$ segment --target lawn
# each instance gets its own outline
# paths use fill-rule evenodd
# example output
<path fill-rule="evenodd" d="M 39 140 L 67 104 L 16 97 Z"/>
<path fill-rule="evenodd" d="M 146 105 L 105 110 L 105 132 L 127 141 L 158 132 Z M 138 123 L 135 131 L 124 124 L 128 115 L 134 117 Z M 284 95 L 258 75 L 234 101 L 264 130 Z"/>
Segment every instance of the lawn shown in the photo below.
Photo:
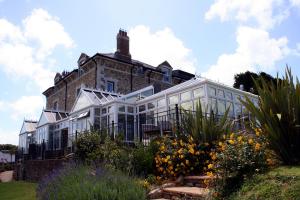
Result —
<path fill-rule="evenodd" d="M 36 198 L 36 194 L 35 190 L 37 185 L 36 183 L 32 183 L 20 181 L 13 181 L 15 182 L 1 183 L 0 184 L 0 199 L 11 200 L 35 200 Z"/>
<path fill-rule="evenodd" d="M 253 200 L 257 199 L 272 200 L 300 200 L 300 166 L 296 167 L 280 167 L 272 170 L 266 174 L 258 175 L 251 179 L 246 181 L 238 192 L 232 195 L 230 199 L 233 200 Z"/>

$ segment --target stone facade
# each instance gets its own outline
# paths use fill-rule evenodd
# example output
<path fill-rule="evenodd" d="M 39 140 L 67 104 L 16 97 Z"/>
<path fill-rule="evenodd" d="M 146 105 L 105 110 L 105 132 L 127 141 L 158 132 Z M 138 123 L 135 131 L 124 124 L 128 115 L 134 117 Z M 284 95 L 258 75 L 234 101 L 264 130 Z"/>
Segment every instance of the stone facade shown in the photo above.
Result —
<path fill-rule="evenodd" d="M 156 93 L 172 86 L 183 82 L 193 77 L 193 75 L 176 69 L 176 76 L 172 76 L 172 68 L 166 61 L 157 67 L 154 67 L 136 60 L 132 60 L 129 52 L 129 38 L 126 32 L 120 30 L 120 31 L 117 37 L 117 52 L 110 54 L 102 54 L 98 53 L 91 57 L 87 56 L 86 54 L 82 53 L 78 60 L 78 68 L 68 73 L 64 72 L 55 76 L 54 82 L 54 86 L 50 87 L 43 93 L 46 97 L 46 109 L 70 112 L 78 94 L 81 88 L 92 88 L 104 90 L 107 90 L 107 82 L 113 83 L 114 87 L 114 92 L 122 94 L 126 94 L 143 88 L 153 84 Z M 165 74 L 162 68 L 170 69 L 170 77 L 169 81 L 165 81 L 164 78 Z M 124 39 L 125 43 L 118 41 Z M 186 76 L 179 76 L 184 73 Z"/>

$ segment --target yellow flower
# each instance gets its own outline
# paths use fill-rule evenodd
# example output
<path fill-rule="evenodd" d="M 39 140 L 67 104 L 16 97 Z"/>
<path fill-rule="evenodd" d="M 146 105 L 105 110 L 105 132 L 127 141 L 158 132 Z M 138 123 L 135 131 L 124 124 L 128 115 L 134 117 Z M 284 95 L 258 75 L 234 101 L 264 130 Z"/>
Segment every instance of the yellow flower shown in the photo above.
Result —
<path fill-rule="evenodd" d="M 166 158 L 168 161 L 170 159 L 170 155 L 169 154 Z"/>
<path fill-rule="evenodd" d="M 194 154 L 195 152 L 193 148 L 190 148 L 189 151 L 191 154 Z"/>
<path fill-rule="evenodd" d="M 235 141 L 231 139 L 228 141 L 231 145 L 235 144 Z"/>
<path fill-rule="evenodd" d="M 211 156 L 212 160 L 216 160 L 217 158 L 215 154 L 214 154 Z"/>
<path fill-rule="evenodd" d="M 183 149 L 181 148 L 177 151 L 179 153 L 177 154 L 182 154 Z"/>
<path fill-rule="evenodd" d="M 207 169 L 211 169 L 215 166 L 213 164 L 209 164 L 207 167 L 209 168 Z"/>
<path fill-rule="evenodd" d="M 234 133 L 231 133 L 230 135 L 230 139 L 233 139 L 234 137 Z"/>
<path fill-rule="evenodd" d="M 183 146 L 184 146 L 184 144 L 182 140 L 180 140 L 180 145 Z"/>
<path fill-rule="evenodd" d="M 164 151 L 165 150 L 165 146 L 163 144 L 160 148 L 160 151 Z"/>
<path fill-rule="evenodd" d="M 254 142 L 252 138 L 248 140 L 248 142 L 251 146 Z"/>
<path fill-rule="evenodd" d="M 244 137 L 240 136 L 237 138 L 239 143 L 240 142 L 241 142 L 243 138 Z"/>
<path fill-rule="evenodd" d="M 262 129 L 256 128 L 255 131 L 256 136 L 260 136 L 261 130 Z"/>
<path fill-rule="evenodd" d="M 213 173 L 211 172 L 207 172 L 207 176 L 208 176 L 212 177 L 213 175 Z"/>
<path fill-rule="evenodd" d="M 220 145 L 218 146 L 223 146 L 223 143 L 221 142 L 217 143 Z"/>
<path fill-rule="evenodd" d="M 255 148 L 256 151 L 260 150 L 261 146 L 259 143 L 256 143 Z"/>

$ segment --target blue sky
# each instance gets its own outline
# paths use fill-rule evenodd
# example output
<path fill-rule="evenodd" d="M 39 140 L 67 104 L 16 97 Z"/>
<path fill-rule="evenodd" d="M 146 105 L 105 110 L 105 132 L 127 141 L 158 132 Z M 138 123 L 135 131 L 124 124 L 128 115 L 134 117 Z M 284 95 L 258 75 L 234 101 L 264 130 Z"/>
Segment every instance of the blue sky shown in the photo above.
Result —
<path fill-rule="evenodd" d="M 0 0 L 0 143 L 18 143 L 18 134 L 24 118 L 38 120 L 41 111 L 45 104 L 45 99 L 41 93 L 47 88 L 53 85 L 54 72 L 74 69 L 81 51 L 93 56 L 96 52 L 114 52 L 116 44 L 115 37 L 120 28 L 127 30 L 130 37 L 130 50 L 133 58 L 146 62 L 155 66 L 167 59 L 174 68 L 178 68 L 231 85 L 233 81 L 233 74 L 249 70 L 256 72 L 264 71 L 273 75 L 282 74 L 287 63 L 291 68 L 295 75 L 300 76 L 300 36 L 299 32 L 300 16 L 300 0 L 227 0 L 205 1 L 193 0 L 189 1 L 169 0 L 136 1 L 138 0 L 118 1 L 114 0 L 106 1 L 95 0 L 87 1 L 80 1 L 64 0 L 60 1 L 46 0 L 42 1 L 26 0 Z"/>

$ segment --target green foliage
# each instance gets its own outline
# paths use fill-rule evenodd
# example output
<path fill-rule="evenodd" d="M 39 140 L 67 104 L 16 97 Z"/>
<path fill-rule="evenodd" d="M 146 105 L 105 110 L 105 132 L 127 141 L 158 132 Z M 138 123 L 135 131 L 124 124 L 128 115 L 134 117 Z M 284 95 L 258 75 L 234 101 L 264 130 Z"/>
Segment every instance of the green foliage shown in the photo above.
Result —
<path fill-rule="evenodd" d="M 36 183 L 31 183 L 20 181 L 12 181 L 14 182 L 0 183 L 0 199 L 7 200 L 21 200 L 19 199 L 26 200 L 34 200 L 36 196 L 35 189 L 36 191 Z"/>
<path fill-rule="evenodd" d="M 137 180 L 129 177 L 118 171 L 111 170 L 100 168 L 94 169 L 90 167 L 86 166 L 78 165 L 73 166 L 65 166 L 65 168 L 55 172 L 40 182 L 37 191 L 37 197 L 42 200 L 46 199 L 50 200 L 54 199 L 67 200 L 71 199 L 82 200 L 92 200 L 96 199 L 107 200 L 129 200 L 127 199 L 136 200 L 141 200 L 146 199 L 146 193 L 142 185 L 138 184 Z"/>
<path fill-rule="evenodd" d="M 244 105 L 259 122 L 259 125 L 265 134 L 271 147 L 277 154 L 285 164 L 296 164 L 300 162 L 300 84 L 297 78 L 295 83 L 290 69 L 287 68 L 285 76 L 282 81 L 277 80 L 276 84 L 270 83 L 263 79 L 259 82 L 255 81 L 260 99 L 259 107 L 256 107 L 248 97 L 245 101 L 241 100 Z"/>
<path fill-rule="evenodd" d="M 86 162 L 90 162 L 94 161 L 101 160 L 103 159 L 103 155 L 101 145 L 101 138 L 99 133 L 95 131 L 86 131 L 86 132 L 79 134 L 79 135 L 76 142 L 76 156 L 81 160 Z"/>
<path fill-rule="evenodd" d="M 264 171 L 268 168 L 268 163 L 272 163 L 271 160 L 271 156 L 267 148 L 266 142 L 264 136 L 258 136 L 251 134 L 247 134 L 237 135 L 232 133 L 231 135 L 227 137 L 223 142 L 219 142 L 219 147 L 215 151 L 211 153 L 212 159 L 210 167 L 212 173 L 216 173 L 220 177 L 216 183 L 216 187 L 215 188 L 222 196 L 226 196 L 237 189 L 241 184 L 246 177 L 250 177 L 256 173 L 260 173 Z"/>
<path fill-rule="evenodd" d="M 268 173 L 260 175 L 257 175 L 250 179 L 247 179 L 239 191 L 231 195 L 229 199 L 234 200 L 247 200 L 252 199 L 281 200 L 298 200 L 300 196 L 300 167 L 281 167 L 271 171 Z"/>
<path fill-rule="evenodd" d="M 202 142 L 203 143 L 210 143 L 219 139 L 220 139 L 223 134 L 228 134 L 231 128 L 230 120 L 228 119 L 228 115 L 229 109 L 227 109 L 223 116 L 217 116 L 211 109 L 209 114 L 204 113 L 200 102 L 196 105 L 196 109 L 195 113 L 193 113 L 188 111 L 184 111 L 184 114 L 181 125 L 182 125 L 182 129 L 185 135 L 192 135 L 193 139 L 195 139 L 198 143 Z"/>
<path fill-rule="evenodd" d="M 157 146 L 155 142 L 151 142 L 149 146 L 143 146 L 142 144 L 138 144 L 136 148 L 135 149 L 134 148 L 132 153 L 133 161 L 132 163 L 133 165 L 134 174 L 145 177 L 149 174 L 155 173 L 154 172 L 154 160 L 155 154 L 157 151 Z"/>

